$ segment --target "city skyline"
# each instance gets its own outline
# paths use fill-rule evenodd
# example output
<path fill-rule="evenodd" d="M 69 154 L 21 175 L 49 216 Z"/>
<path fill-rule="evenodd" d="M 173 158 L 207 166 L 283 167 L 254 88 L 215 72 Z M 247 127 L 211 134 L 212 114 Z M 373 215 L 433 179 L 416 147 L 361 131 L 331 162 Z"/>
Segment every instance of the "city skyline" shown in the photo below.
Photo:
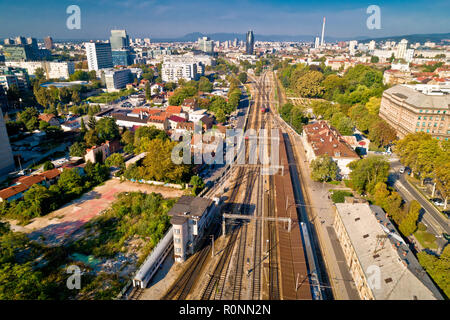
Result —
<path fill-rule="evenodd" d="M 279 2 L 268 0 L 259 2 L 251 1 L 240 2 L 234 1 L 224 3 L 216 1 L 206 2 L 202 0 L 186 3 L 178 1 L 166 1 L 163 5 L 155 0 L 143 1 L 130 0 L 126 1 L 99 1 L 91 4 L 84 0 L 72 1 L 48 1 L 44 4 L 29 0 L 22 4 L 6 3 L 0 5 L 0 21 L 4 22 L 0 37 L 4 38 L 20 34 L 29 35 L 29 30 L 33 30 L 32 37 L 43 38 L 49 35 L 56 39 L 107 39 L 111 29 L 126 29 L 128 33 L 134 37 L 171 38 L 181 37 L 189 33 L 202 32 L 207 34 L 216 33 L 242 33 L 248 30 L 254 30 L 255 34 L 264 35 L 307 35 L 320 36 L 323 16 L 327 17 L 327 29 L 326 36 L 339 38 L 352 37 L 379 37 L 419 33 L 438 33 L 450 29 L 450 24 L 445 13 L 449 8 L 449 4 L 443 1 L 428 3 L 424 1 L 409 2 L 406 8 L 401 1 L 378 4 L 381 10 L 381 29 L 368 30 L 365 22 L 369 16 L 366 12 L 368 4 L 359 0 L 337 4 L 330 1 L 323 1 L 320 5 L 308 3 L 304 1 L 287 1 Z M 81 8 L 81 30 L 66 29 L 66 8 L 73 3 Z M 33 9 L 26 12 L 21 9 L 24 4 Z"/>

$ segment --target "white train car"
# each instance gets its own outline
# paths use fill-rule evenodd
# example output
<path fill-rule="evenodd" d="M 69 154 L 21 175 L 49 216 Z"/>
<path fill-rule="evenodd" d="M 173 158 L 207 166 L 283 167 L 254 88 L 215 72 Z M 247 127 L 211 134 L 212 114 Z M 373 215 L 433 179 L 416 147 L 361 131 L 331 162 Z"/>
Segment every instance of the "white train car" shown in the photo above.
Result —
<path fill-rule="evenodd" d="M 135 275 L 133 279 L 133 286 L 138 287 L 144 289 L 153 276 L 157 271 L 160 266 L 164 261 L 167 256 L 173 248 L 173 229 L 172 226 L 163 238 L 162 238 L 144 262 L 141 267 Z"/>

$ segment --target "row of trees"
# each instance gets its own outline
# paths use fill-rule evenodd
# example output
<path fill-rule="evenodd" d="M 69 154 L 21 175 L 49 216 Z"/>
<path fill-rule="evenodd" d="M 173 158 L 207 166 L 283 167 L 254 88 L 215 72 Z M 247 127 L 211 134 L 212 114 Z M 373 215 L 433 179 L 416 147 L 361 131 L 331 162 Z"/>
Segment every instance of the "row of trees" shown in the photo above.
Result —
<path fill-rule="evenodd" d="M 288 123 L 300 134 L 303 130 L 303 126 L 308 123 L 309 119 L 305 114 L 305 111 L 303 107 L 299 105 L 295 105 L 295 106 L 291 103 L 286 103 L 279 109 L 279 113 L 282 119 Z"/>
<path fill-rule="evenodd" d="M 416 175 L 420 179 L 422 184 L 426 178 L 433 179 L 434 186 L 441 194 L 445 200 L 445 206 L 447 205 L 447 201 L 450 194 L 450 141 L 442 141 L 432 138 L 432 136 L 423 132 L 416 133 L 407 135 L 402 139 L 396 142 L 394 149 L 396 153 L 399 157 L 401 162 L 412 170 L 412 175 Z"/>

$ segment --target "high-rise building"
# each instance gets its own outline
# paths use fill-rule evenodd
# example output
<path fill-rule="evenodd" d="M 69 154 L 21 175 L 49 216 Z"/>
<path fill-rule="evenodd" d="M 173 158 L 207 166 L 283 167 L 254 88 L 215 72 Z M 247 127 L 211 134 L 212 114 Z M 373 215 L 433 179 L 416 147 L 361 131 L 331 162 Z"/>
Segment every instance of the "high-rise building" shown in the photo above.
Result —
<path fill-rule="evenodd" d="M 251 30 L 247 32 L 246 39 L 246 43 L 245 50 L 246 54 L 253 55 L 254 51 L 254 37 L 253 30 L 252 32 Z"/>
<path fill-rule="evenodd" d="M 375 50 L 376 44 L 377 43 L 373 40 L 372 39 L 369 43 L 368 49 L 371 51 Z"/>
<path fill-rule="evenodd" d="M 89 71 L 93 70 L 97 71 L 104 68 L 113 68 L 111 45 L 109 43 L 93 42 L 88 42 L 90 43 L 85 43 L 85 45 Z"/>
<path fill-rule="evenodd" d="M 406 55 L 407 46 L 408 44 L 408 40 L 404 39 L 402 39 L 398 45 L 397 48 L 395 56 L 395 58 L 400 59 L 405 59 Z"/>
<path fill-rule="evenodd" d="M 111 48 L 112 50 L 116 50 L 120 49 L 127 48 L 130 46 L 130 41 L 129 37 L 126 32 L 126 30 L 111 30 L 111 35 L 110 40 Z"/>
<path fill-rule="evenodd" d="M 54 46 L 52 37 L 48 36 L 45 39 L 44 37 L 44 41 L 45 47 L 46 49 L 51 50 Z"/>
<path fill-rule="evenodd" d="M 9 38 L 5 38 L 4 40 L 4 44 L 7 45 L 12 45 L 14 44 L 14 40 L 13 40 Z"/>
<path fill-rule="evenodd" d="M 316 37 L 315 39 L 315 43 L 314 48 L 319 48 L 320 44 L 320 42 L 318 41 L 320 41 L 319 37 Z"/>
<path fill-rule="evenodd" d="M 9 139 L 6 128 L 5 122 L 3 116 L 3 112 L 0 111 L 0 150 L 3 152 L 0 152 L 0 177 L 4 177 L 15 169 L 14 161 L 11 147 Z"/>
<path fill-rule="evenodd" d="M 111 69 L 107 69 L 104 73 L 104 79 L 107 89 L 108 92 L 118 91 L 119 90 L 126 87 L 126 85 L 132 81 L 132 74 L 130 69 L 123 69 L 119 70 Z"/>
<path fill-rule="evenodd" d="M 358 45 L 358 41 L 356 40 L 353 40 L 349 41 L 349 49 L 350 55 L 354 55 L 356 52 L 356 46 Z"/>
<path fill-rule="evenodd" d="M 233 47 L 237 47 L 238 45 L 238 40 L 236 37 L 233 41 Z"/>
<path fill-rule="evenodd" d="M 127 49 L 121 49 L 119 50 L 112 50 L 112 61 L 114 66 L 127 66 L 132 64 L 132 58 L 129 50 Z"/>
<path fill-rule="evenodd" d="M 325 25 L 326 19 L 324 16 L 323 21 L 322 32 L 321 37 L 321 41 L 320 45 L 323 46 L 324 46 L 324 41 Z"/>
<path fill-rule="evenodd" d="M 30 44 L 20 44 L 18 45 L 4 45 L 3 50 L 6 62 L 7 61 L 24 61 L 37 60 L 39 59 L 38 52 L 36 52 Z"/>
<path fill-rule="evenodd" d="M 203 38 L 199 38 L 197 42 L 198 48 L 201 51 L 206 53 L 211 54 L 214 52 L 214 41 L 212 40 L 208 37 L 201 37 Z"/>

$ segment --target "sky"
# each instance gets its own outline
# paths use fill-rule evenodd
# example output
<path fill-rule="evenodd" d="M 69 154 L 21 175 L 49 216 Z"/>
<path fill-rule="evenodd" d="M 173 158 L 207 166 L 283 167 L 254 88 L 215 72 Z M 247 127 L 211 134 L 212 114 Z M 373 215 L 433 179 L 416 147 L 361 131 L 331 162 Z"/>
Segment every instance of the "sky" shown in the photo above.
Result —
<path fill-rule="evenodd" d="M 248 30 L 253 30 L 256 35 L 320 35 L 323 16 L 327 18 L 325 36 L 349 38 L 358 36 L 377 37 L 423 33 L 443 33 L 450 32 L 450 0 L 388 1 L 335 1 L 323 0 L 319 1 L 287 0 L 228 0 L 224 1 L 208 0 L 72 0 L 0 0 L 0 38 L 13 37 L 19 35 L 35 37 L 40 39 L 49 35 L 56 39 L 108 39 L 111 28 L 126 29 L 128 34 L 132 37 L 166 38 L 179 37 L 191 32 L 212 33 L 244 33 Z M 69 5 L 79 5 L 81 12 L 81 28 L 77 30 L 69 30 L 66 26 L 66 21 L 69 16 L 65 11 Z M 381 29 L 369 30 L 366 25 L 366 21 L 369 16 L 366 12 L 369 5 L 379 5 L 381 12 Z"/>

